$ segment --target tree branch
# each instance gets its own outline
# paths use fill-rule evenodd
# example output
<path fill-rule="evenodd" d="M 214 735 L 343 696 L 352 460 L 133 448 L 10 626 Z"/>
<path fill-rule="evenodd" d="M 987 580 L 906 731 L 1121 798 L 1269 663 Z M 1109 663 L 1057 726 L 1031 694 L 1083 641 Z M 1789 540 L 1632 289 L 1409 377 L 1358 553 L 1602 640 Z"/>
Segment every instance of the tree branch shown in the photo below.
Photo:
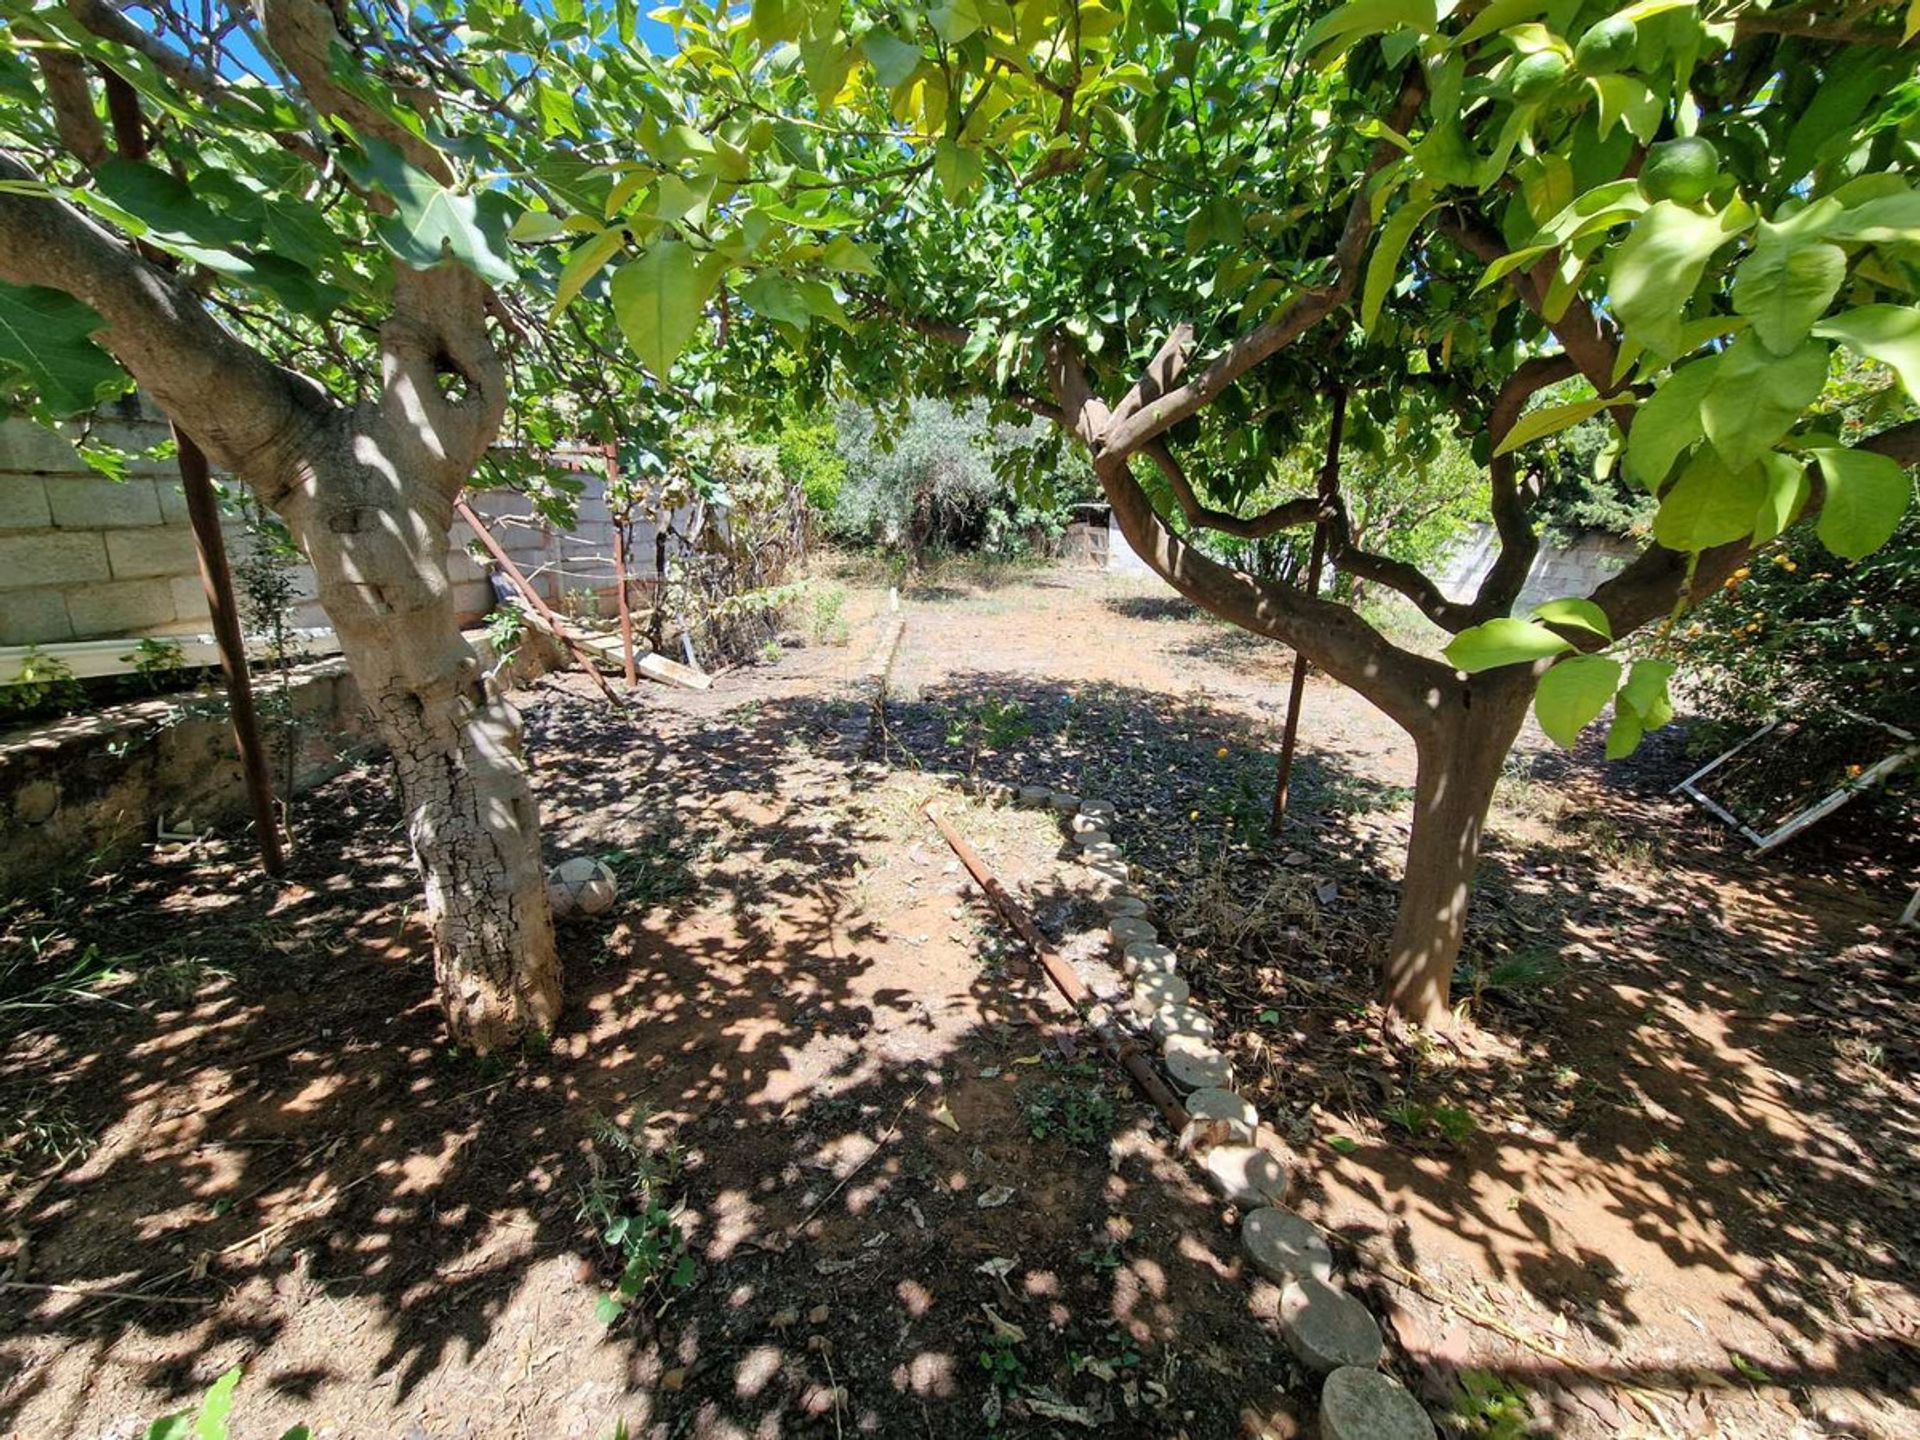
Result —
<path fill-rule="evenodd" d="M 1062 424 L 1085 443 L 1094 456 L 1094 468 L 1127 542 L 1157 574 L 1194 603 L 1243 628 L 1287 643 L 1336 680 L 1357 690 L 1417 738 L 1431 731 L 1434 717 L 1459 688 L 1449 667 L 1397 648 L 1346 606 L 1306 594 L 1285 582 L 1260 580 L 1214 560 L 1171 531 L 1133 475 L 1127 458 L 1097 443 L 1112 414 L 1091 390 L 1083 364 L 1063 338 L 1056 335 L 1046 345 L 1047 369 L 1059 401 Z"/>
<path fill-rule="evenodd" d="M 130 19 L 110 0 L 68 0 L 67 9 L 81 25 L 98 37 L 141 54 L 172 83 L 196 95 L 209 96 L 220 88 L 219 76 L 174 49 Z"/>
<path fill-rule="evenodd" d="M 361 133 L 385 140 L 401 152 L 408 161 L 442 184 L 450 184 L 454 178 L 445 156 L 413 131 L 336 84 L 332 77 L 332 51 L 346 44 L 335 23 L 335 10 L 321 0 L 259 0 L 259 10 L 268 45 L 297 81 L 305 97 L 321 115 L 342 118 Z"/>
<path fill-rule="evenodd" d="M 1555 277 L 1554 257 L 1550 254 L 1532 265 L 1513 272 L 1507 277 L 1529 309 L 1539 316 L 1599 395 L 1611 395 L 1623 387 L 1615 375 L 1619 341 L 1589 307 L 1575 299 L 1556 321 L 1545 315 L 1545 298 Z M 1475 217 L 1441 215 L 1435 227 L 1487 266 L 1509 253 L 1500 235 Z M 1631 422 L 1631 408 L 1624 406 L 1611 412 L 1624 432 Z"/>
<path fill-rule="evenodd" d="M 1491 513 L 1500 543 L 1500 552 L 1477 589 L 1472 607 L 1479 621 L 1507 613 L 1523 588 L 1538 550 L 1538 537 L 1528 515 L 1530 506 L 1518 483 L 1515 456 L 1494 454 L 1489 463 Z M 1531 397 L 1543 388 L 1572 377 L 1577 368 L 1570 355 L 1531 358 L 1518 367 L 1504 383 L 1490 410 L 1487 427 L 1491 448 L 1497 451 L 1518 421 Z"/>
<path fill-rule="evenodd" d="M 450 494 L 457 492 L 499 432 L 509 399 L 506 368 L 485 326 L 487 287 L 477 274 L 462 264 L 444 263 L 423 271 L 395 262 L 394 311 L 381 330 L 383 397 L 381 402 L 409 468 L 427 475 Z M 442 376 L 455 376 L 464 383 L 464 394 L 442 389 Z"/>
<path fill-rule="evenodd" d="M 62 144 L 88 170 L 94 169 L 109 157 L 105 131 L 95 108 L 85 64 L 74 54 L 42 49 L 36 55 Z"/>
<path fill-rule="evenodd" d="M 1244 539 L 1259 540 L 1280 530 L 1315 523 L 1321 507 L 1315 496 L 1297 497 L 1283 502 L 1255 517 L 1245 518 L 1204 505 L 1199 500 L 1182 466 L 1161 439 L 1155 438 L 1141 451 L 1157 465 L 1170 483 L 1188 526 L 1210 529 Z"/>

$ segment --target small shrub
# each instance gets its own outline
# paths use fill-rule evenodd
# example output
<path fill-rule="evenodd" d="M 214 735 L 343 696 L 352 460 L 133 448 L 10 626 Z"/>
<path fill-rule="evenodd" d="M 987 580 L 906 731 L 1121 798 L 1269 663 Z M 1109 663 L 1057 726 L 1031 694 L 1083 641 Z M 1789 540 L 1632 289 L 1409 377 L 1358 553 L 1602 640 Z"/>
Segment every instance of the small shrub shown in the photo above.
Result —
<path fill-rule="evenodd" d="M 843 614 L 848 593 L 839 586 L 827 586 L 813 592 L 809 617 L 809 636 L 814 645 L 845 646 L 850 640 L 850 628 Z"/>
<path fill-rule="evenodd" d="M 1451 1405 L 1450 1416 L 1460 1434 L 1480 1440 L 1521 1440 L 1535 1433 L 1530 1407 L 1523 1390 L 1499 1376 L 1487 1371 L 1470 1369 L 1460 1372 L 1458 1390 Z"/>
<path fill-rule="evenodd" d="M 235 1391 L 243 1375 L 243 1367 L 235 1366 L 215 1380 L 194 1412 L 182 1411 L 154 1421 L 145 1432 L 145 1440 L 229 1440 L 228 1422 L 233 1406 Z M 302 1423 L 284 1432 L 280 1440 L 308 1440 L 310 1429 Z"/>
<path fill-rule="evenodd" d="M 1059 1068 L 1060 1081 L 1028 1087 L 1023 1099 L 1023 1111 L 1029 1132 L 1036 1140 L 1058 1136 L 1074 1146 L 1093 1151 L 1104 1151 L 1118 1124 L 1117 1108 L 1100 1083 L 1098 1067 L 1086 1062 L 1079 1062 Z"/>
<path fill-rule="evenodd" d="M 589 1178 L 580 1186 L 580 1216 L 598 1229 L 601 1241 L 617 1255 L 621 1268 L 613 1289 L 598 1298 L 594 1312 L 603 1324 L 614 1325 L 633 1305 L 658 1300 L 656 1315 L 693 1284 L 698 1271 L 678 1221 L 682 1206 L 671 1194 L 680 1180 L 685 1158 L 675 1140 L 655 1141 L 646 1132 L 644 1112 L 628 1127 L 597 1113 L 590 1120 Z"/>
<path fill-rule="evenodd" d="M 37 646 L 29 646 L 21 657 L 19 667 L 9 682 L 0 686 L 0 719 L 23 720 L 70 713 L 85 707 L 88 698 L 70 667 L 57 657 L 44 654 Z"/>
<path fill-rule="evenodd" d="M 184 667 L 186 654 L 180 642 L 148 636 L 139 638 L 133 650 L 119 658 L 132 664 L 134 674 L 148 691 L 157 691 L 170 680 L 172 673 Z"/>

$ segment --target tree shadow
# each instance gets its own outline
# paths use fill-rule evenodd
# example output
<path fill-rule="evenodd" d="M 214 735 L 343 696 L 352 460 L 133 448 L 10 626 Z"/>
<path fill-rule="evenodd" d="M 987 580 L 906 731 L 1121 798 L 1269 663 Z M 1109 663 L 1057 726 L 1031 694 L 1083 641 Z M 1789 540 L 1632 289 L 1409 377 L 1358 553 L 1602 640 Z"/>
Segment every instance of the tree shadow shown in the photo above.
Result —
<path fill-rule="evenodd" d="M 639 1434 L 981 1433 L 983 1405 L 998 1406 L 1013 1433 L 1045 1433 L 1035 1394 L 1143 1435 L 1201 1415 L 1193 1434 L 1230 1434 L 1236 1397 L 1275 1398 L 1293 1381 L 1270 1363 L 1275 1334 L 1239 1292 L 1232 1229 L 1158 1141 L 1147 1111 L 1080 1055 L 917 811 L 932 784 L 857 761 L 866 721 L 854 700 L 651 696 L 628 710 L 600 707 L 556 683 L 528 708 L 528 740 L 554 851 L 622 857 L 667 851 L 698 873 L 697 887 L 657 884 L 599 919 L 562 926 L 569 1004 L 547 1052 L 488 1059 L 450 1051 L 431 1001 L 400 818 L 383 777 L 357 770 L 314 796 L 289 886 L 254 879 L 238 849 L 165 854 L 90 879 L 66 901 L 12 911 L 7 940 L 38 935 L 48 959 L 98 943 L 136 976 L 112 992 L 127 1009 L 71 1012 L 12 1046 L 0 1066 L 0 1104 L 40 1086 L 104 1142 L 13 1209 L 29 1242 L 27 1280 L 75 1289 L 8 1292 L 0 1352 L 0 1427 L 89 1434 L 113 1414 L 178 1408 L 231 1363 L 250 1364 L 237 1417 L 248 1430 L 323 1416 L 349 1433 L 519 1433 L 516 1427 L 603 1436 L 622 1418 Z M 681 1152 L 682 1228 L 697 1269 L 690 1288 L 657 1287 L 610 1331 L 592 1318 L 619 1271 L 581 1199 L 599 1171 L 596 1116 L 617 1121 L 649 1148 Z M 1111 1145 L 1074 1157 L 1028 1133 L 1036 1084 L 1102 1088 L 1118 1116 Z M 1063 940 L 1099 925 L 1098 912 L 1042 874 L 1031 900 Z M 995 1333 L 982 1305 L 1023 1330 L 1012 1375 L 981 1365 Z M 958 982 L 937 953 L 954 937 L 981 957 Z M 950 801 L 1001 851 L 993 814 Z M 142 986 L 189 958 L 177 995 Z"/>

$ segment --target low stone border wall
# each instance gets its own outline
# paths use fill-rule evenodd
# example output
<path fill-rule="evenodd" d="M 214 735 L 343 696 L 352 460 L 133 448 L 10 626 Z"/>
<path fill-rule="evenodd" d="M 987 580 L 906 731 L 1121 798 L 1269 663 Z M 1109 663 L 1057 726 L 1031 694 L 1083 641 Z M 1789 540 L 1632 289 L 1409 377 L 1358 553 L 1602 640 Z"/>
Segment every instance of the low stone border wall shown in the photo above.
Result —
<path fill-rule="evenodd" d="M 77 865 L 118 854 L 159 838 L 197 834 L 248 814 L 249 809 L 223 689 L 213 688 L 112 706 L 0 734 L 0 896 L 29 891 Z M 294 762 L 294 790 L 302 793 L 382 747 L 343 659 L 336 656 L 300 666 L 286 676 L 299 746 Z M 523 684 L 557 665 L 558 652 L 530 631 L 516 650 L 509 683 Z M 281 676 L 255 673 L 256 694 L 278 688 Z M 487 665 L 491 656 L 482 631 L 467 634 Z M 284 757 L 276 765 L 276 789 L 284 785 Z"/>
<path fill-rule="evenodd" d="M 1082 891 L 1106 913 L 1110 948 L 1129 984 L 1132 1023 L 1151 1036 L 1170 1084 L 1183 1098 L 1191 1121 L 1178 1143 L 1222 1200 L 1241 1209 L 1240 1243 L 1250 1270 L 1281 1288 L 1279 1325 L 1291 1351 L 1308 1370 L 1324 1377 L 1318 1410 L 1322 1440 L 1434 1440 L 1436 1428 L 1415 1396 L 1378 1368 L 1385 1350 L 1379 1325 L 1365 1304 L 1338 1284 L 1331 1245 L 1318 1227 L 1284 1205 L 1294 1181 L 1290 1166 L 1261 1140 L 1276 1133 L 1261 1124 L 1256 1108 L 1235 1089 L 1232 1062 L 1214 1043 L 1217 1028 L 1193 1002 L 1176 951 L 1162 940 L 1113 832 L 1118 813 L 1112 804 L 1037 785 L 1011 786 L 982 781 L 975 787 L 984 799 L 1050 809 L 1058 816 L 1083 868 Z M 963 784 L 956 774 L 939 777 Z"/>

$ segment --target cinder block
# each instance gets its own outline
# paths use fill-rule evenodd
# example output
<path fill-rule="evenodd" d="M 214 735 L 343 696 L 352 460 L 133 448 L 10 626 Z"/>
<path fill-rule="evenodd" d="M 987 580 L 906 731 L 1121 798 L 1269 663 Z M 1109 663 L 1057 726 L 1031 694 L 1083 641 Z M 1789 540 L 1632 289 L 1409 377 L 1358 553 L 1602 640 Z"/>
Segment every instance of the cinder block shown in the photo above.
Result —
<path fill-rule="evenodd" d="M 169 581 L 173 607 L 179 623 L 197 633 L 209 633 L 211 628 L 211 615 L 205 596 L 204 586 L 196 570 L 192 575 L 171 577 Z"/>
<path fill-rule="evenodd" d="M 51 513 L 43 479 L 35 475 L 0 473 L 0 530 L 46 529 L 51 525 Z"/>
<path fill-rule="evenodd" d="M 97 476 L 54 477 L 44 482 L 55 526 L 65 529 L 101 529 L 123 527 L 158 527 L 163 523 L 158 495 L 153 480 L 135 477 L 121 482 Z"/>
<path fill-rule="evenodd" d="M 452 587 L 452 596 L 459 624 L 465 626 L 470 625 L 491 611 L 494 604 L 494 597 L 490 586 L 485 580 L 456 582 Z"/>
<path fill-rule="evenodd" d="M 68 441 L 58 434 L 23 418 L 11 418 L 0 422 L 0 471 L 34 474 L 87 474 L 91 473 Z"/>
<path fill-rule="evenodd" d="M 162 576 L 169 577 L 197 574 L 198 560 L 192 530 L 184 526 L 168 526 L 142 530 L 109 530 L 104 535 L 110 565 L 115 580 Z"/>
<path fill-rule="evenodd" d="M 17 646 L 72 639 L 73 635 L 64 593 L 56 588 L 0 592 L 0 644 Z"/>
<path fill-rule="evenodd" d="M 449 550 L 447 557 L 447 568 L 449 579 L 456 583 L 462 583 L 485 579 L 486 569 L 468 552 L 456 547 Z"/>
<path fill-rule="evenodd" d="M 76 638 L 92 638 L 141 632 L 176 620 L 171 585 L 166 579 L 121 580 L 68 591 L 67 608 Z"/>
<path fill-rule="evenodd" d="M 40 531 L 0 534 L 0 590 L 24 589 L 108 580 L 111 574 L 102 534 L 85 532 Z"/>

